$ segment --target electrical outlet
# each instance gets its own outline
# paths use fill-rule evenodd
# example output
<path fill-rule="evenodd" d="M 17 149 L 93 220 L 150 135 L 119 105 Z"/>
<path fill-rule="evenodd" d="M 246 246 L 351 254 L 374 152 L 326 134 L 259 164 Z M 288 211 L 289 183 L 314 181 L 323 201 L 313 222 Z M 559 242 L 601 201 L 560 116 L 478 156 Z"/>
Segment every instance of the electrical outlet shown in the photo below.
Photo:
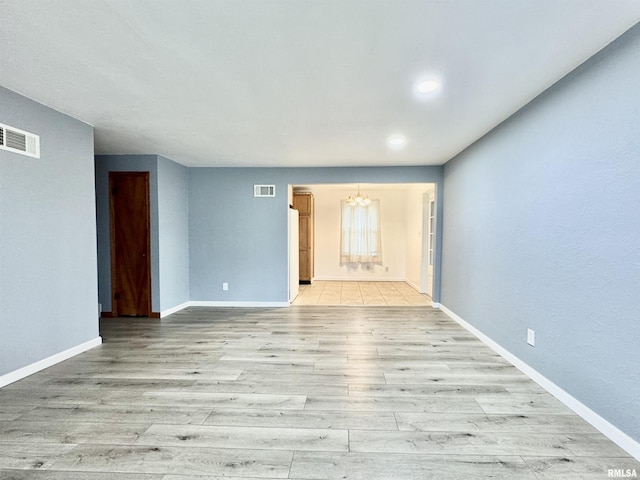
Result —
<path fill-rule="evenodd" d="M 527 343 L 531 346 L 535 346 L 535 331 L 531 329 L 527 329 Z"/>
<path fill-rule="evenodd" d="M 227 282 L 223 282 L 222 287 L 223 291 L 228 291 L 229 287 L 229 284 Z"/>

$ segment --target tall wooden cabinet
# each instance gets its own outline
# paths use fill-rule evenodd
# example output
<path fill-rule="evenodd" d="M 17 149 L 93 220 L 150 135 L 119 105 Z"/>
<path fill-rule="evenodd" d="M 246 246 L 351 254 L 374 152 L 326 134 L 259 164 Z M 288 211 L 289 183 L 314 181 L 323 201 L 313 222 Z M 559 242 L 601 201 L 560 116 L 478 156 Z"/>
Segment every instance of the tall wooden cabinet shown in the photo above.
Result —
<path fill-rule="evenodd" d="M 310 284 L 314 276 L 314 221 L 313 217 L 314 207 L 313 195 L 309 192 L 294 192 L 293 199 L 293 208 L 299 211 L 299 280 L 301 284 Z"/>

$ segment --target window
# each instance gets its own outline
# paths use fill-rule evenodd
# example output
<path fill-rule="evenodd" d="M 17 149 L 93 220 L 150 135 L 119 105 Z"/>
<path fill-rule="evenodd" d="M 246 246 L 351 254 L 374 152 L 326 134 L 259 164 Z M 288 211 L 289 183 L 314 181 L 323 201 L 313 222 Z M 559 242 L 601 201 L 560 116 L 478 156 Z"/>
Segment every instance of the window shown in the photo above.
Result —
<path fill-rule="evenodd" d="M 367 205 L 351 205 L 346 201 L 342 201 L 341 255 L 341 263 L 382 263 L 380 217 L 380 211 L 379 200 L 373 200 Z"/>

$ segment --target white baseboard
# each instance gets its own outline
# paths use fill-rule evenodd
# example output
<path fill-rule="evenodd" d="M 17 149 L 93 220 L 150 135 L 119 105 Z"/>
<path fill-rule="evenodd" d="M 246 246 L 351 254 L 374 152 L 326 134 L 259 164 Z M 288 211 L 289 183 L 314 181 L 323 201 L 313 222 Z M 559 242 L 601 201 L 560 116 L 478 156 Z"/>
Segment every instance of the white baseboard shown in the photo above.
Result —
<path fill-rule="evenodd" d="M 467 322 L 443 305 L 439 305 L 441 310 L 497 353 L 517 368 L 552 395 L 636 459 L 640 461 L 640 443 L 636 441 L 571 395 L 533 368 Z"/>
<path fill-rule="evenodd" d="M 191 305 L 189 304 L 192 303 L 188 301 L 168 309 L 160 311 L 160 318 L 164 318 L 172 314 L 182 310 L 186 308 Z"/>
<path fill-rule="evenodd" d="M 183 303 L 162 311 L 160 313 L 160 318 L 164 318 L 169 316 L 191 306 L 208 307 L 285 307 L 290 305 L 290 302 L 256 302 L 248 301 L 250 302 L 208 301 L 188 301 Z"/>
<path fill-rule="evenodd" d="M 407 279 L 407 280 L 404 281 L 413 288 L 419 293 L 424 293 L 426 292 L 422 292 L 420 286 L 411 281 Z"/>
<path fill-rule="evenodd" d="M 102 338 L 98 336 L 97 338 L 91 340 L 56 354 L 26 366 L 4 375 L 0 376 L 0 388 L 27 377 L 40 371 L 77 355 L 102 344 Z"/>
<path fill-rule="evenodd" d="M 432 302 L 432 307 L 436 309 L 440 309 L 441 308 L 441 304 L 437 302 Z"/>
<path fill-rule="evenodd" d="M 250 301 L 191 301 L 187 302 L 188 306 L 205 307 L 287 307 L 290 305 L 288 301 L 280 302 L 272 302 Z"/>
<path fill-rule="evenodd" d="M 363 277 L 359 276 L 337 277 L 319 277 L 317 276 L 312 280 L 317 281 L 338 281 L 347 282 L 351 281 L 366 282 L 403 282 L 407 281 L 403 278 L 397 277 L 381 277 L 377 276 L 373 277 L 369 276 Z"/>
<path fill-rule="evenodd" d="M 272 302 L 250 301 L 188 301 L 169 309 L 161 311 L 160 318 L 164 318 L 170 315 L 189 307 L 249 307 L 254 308 L 265 307 L 269 308 L 278 307 L 286 307 L 290 306 L 290 302 Z"/>

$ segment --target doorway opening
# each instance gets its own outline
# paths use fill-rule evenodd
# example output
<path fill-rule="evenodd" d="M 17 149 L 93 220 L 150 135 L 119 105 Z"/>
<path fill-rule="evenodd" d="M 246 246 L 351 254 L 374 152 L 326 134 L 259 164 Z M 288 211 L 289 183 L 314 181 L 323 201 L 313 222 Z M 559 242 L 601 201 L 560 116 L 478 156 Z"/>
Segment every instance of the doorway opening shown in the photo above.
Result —
<path fill-rule="evenodd" d="M 313 257 L 314 273 L 309 286 L 301 284 L 299 296 L 318 296 L 318 287 L 324 284 L 323 297 L 331 289 L 337 289 L 334 282 L 340 282 L 340 290 L 344 293 L 355 289 L 357 285 L 349 285 L 349 281 L 359 283 L 360 296 L 366 301 L 365 293 L 390 292 L 387 287 L 395 285 L 397 292 L 413 292 L 428 298 L 431 305 L 436 280 L 437 237 L 436 232 L 436 185 L 432 183 L 407 183 L 385 184 L 350 183 L 346 184 L 314 184 L 289 186 L 292 194 L 306 192 L 313 196 Z M 382 236 L 382 254 L 380 263 L 341 263 L 341 203 L 358 190 L 370 198 L 379 200 Z M 299 246 L 289 244 L 290 254 L 294 254 L 293 249 L 300 250 Z M 313 298 L 304 304 L 314 304 Z M 289 301 L 298 304 L 302 299 Z M 408 290 L 400 284 L 411 286 Z M 398 302 L 405 301 L 398 295 Z M 380 282 L 377 286 L 371 282 Z"/>

